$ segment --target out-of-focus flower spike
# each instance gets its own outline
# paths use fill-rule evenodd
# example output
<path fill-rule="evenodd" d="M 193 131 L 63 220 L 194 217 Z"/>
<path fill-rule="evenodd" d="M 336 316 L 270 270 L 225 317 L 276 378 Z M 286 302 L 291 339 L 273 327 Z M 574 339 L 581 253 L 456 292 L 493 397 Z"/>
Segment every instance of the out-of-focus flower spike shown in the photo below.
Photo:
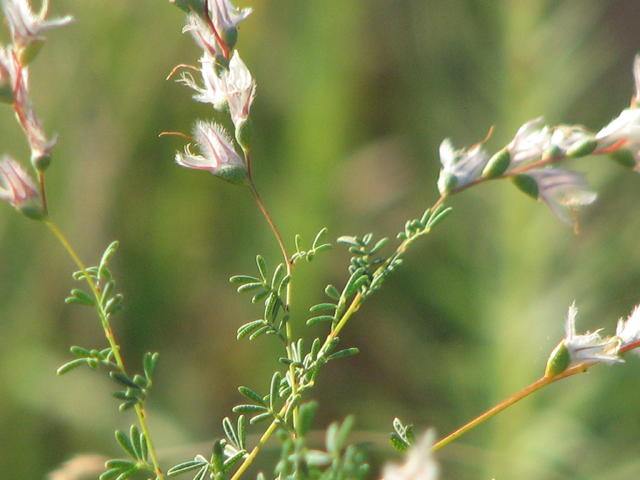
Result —
<path fill-rule="evenodd" d="M 27 217 L 38 220 L 43 220 L 46 216 L 44 205 L 41 197 L 35 184 L 21 165 L 10 157 L 6 155 L 0 159 L 0 198 L 7 201 Z"/>
<path fill-rule="evenodd" d="M 442 195 L 447 195 L 467 185 L 478 178 L 479 178 L 489 159 L 481 144 L 476 145 L 467 151 L 463 149 L 459 150 L 454 150 L 452 143 L 449 139 L 445 139 L 440 146 L 440 159 L 442 167 L 438 181 L 438 189 Z"/>
<path fill-rule="evenodd" d="M 550 168 L 529 171 L 525 174 L 514 176 L 514 182 L 524 193 L 546 203 L 555 215 L 564 222 L 575 227 L 576 221 L 574 213 L 577 208 L 593 203 L 597 197 L 595 193 L 587 190 L 583 175 L 576 172 Z"/>
<path fill-rule="evenodd" d="M 574 302 L 569 308 L 565 323 L 565 337 L 553 351 L 548 361 L 545 376 L 552 377 L 561 373 L 566 369 L 582 363 L 604 363 L 609 365 L 623 361 L 618 354 L 620 343 L 619 338 L 601 338 L 598 331 L 581 335 L 576 334 L 575 323 L 575 318 L 577 314 L 577 308 Z"/>
<path fill-rule="evenodd" d="M 439 476 L 439 467 L 431 451 L 431 448 L 435 441 L 435 431 L 430 428 L 417 443 L 410 448 L 406 462 L 400 465 L 389 463 L 384 466 L 383 471 L 383 480 L 437 480 Z"/>
<path fill-rule="evenodd" d="M 242 185 L 246 184 L 247 178 L 247 171 L 245 163 L 235 150 L 231 140 L 220 125 L 203 121 L 197 121 L 193 128 L 193 132 L 200 155 L 191 153 L 189 144 L 185 148 L 185 153 L 178 152 L 175 159 L 178 164 L 184 167 L 205 170 L 233 184 Z"/>
<path fill-rule="evenodd" d="M 626 167 L 640 171 L 640 110 L 639 106 L 640 100 L 640 54 L 637 54 L 634 60 L 633 70 L 635 85 L 635 91 L 631 103 L 631 107 L 622 111 L 620 115 L 613 120 L 596 134 L 599 149 L 604 150 L 618 163 Z"/>
<path fill-rule="evenodd" d="M 73 21 L 73 17 L 69 16 L 57 19 L 45 21 L 49 7 L 49 0 L 43 0 L 41 6 L 40 11 L 36 14 L 32 10 L 28 0 L 2 0 L 2 6 L 11 35 L 12 39 L 12 43 L 18 54 L 22 66 L 28 65 L 37 55 L 46 39 L 42 35 L 43 32 L 52 28 L 65 25 Z"/>
<path fill-rule="evenodd" d="M 619 338 L 621 344 L 619 349 L 624 350 L 627 346 L 636 354 L 640 355 L 640 345 L 632 345 L 640 343 L 640 305 L 637 305 L 626 320 L 620 319 L 618 322 L 616 332 L 616 337 Z"/>

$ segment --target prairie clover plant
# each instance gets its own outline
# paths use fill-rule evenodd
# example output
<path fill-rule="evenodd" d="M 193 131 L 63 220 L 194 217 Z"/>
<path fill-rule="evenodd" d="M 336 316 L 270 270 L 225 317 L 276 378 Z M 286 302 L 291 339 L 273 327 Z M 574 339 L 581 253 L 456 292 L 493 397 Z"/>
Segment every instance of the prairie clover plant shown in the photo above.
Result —
<path fill-rule="evenodd" d="M 634 63 L 636 91 L 629 108 L 596 134 L 576 125 L 547 126 L 540 117 L 524 124 L 506 146 L 493 154 L 486 152 L 484 141 L 468 149 L 456 149 L 448 139 L 440 147 L 441 170 L 437 185 L 441 197 L 419 217 L 406 222 L 397 236 L 398 244 L 389 256 L 382 253 L 389 239 L 374 240 L 373 235 L 338 237 L 337 242 L 347 246 L 351 254 L 348 279 L 342 287 L 328 285 L 325 289 L 326 300 L 311 307 L 307 325 L 326 324 L 326 335 L 306 345 L 293 327 L 300 328 L 300 321 L 291 317 L 295 265 L 302 260 L 312 261 L 315 256 L 332 248 L 325 240 L 328 231 L 322 228 L 309 248 L 295 235 L 295 252 L 290 252 L 260 197 L 252 175 L 250 154 L 253 128 L 250 111 L 256 95 L 256 83 L 236 49 L 239 23 L 248 17 L 252 9 L 237 9 L 227 0 L 170 0 L 187 14 L 184 32 L 190 33 L 202 51 L 198 67 L 184 67 L 178 81 L 195 91 L 194 100 L 210 104 L 220 113 L 229 117 L 233 132 L 213 120 L 196 120 L 184 151 L 175 154 L 175 162 L 184 167 L 203 170 L 250 191 L 269 224 L 282 253 L 281 262 L 271 271 L 262 255 L 256 257 L 257 273 L 230 277 L 240 293 L 252 292 L 252 302 L 265 304 L 260 317 L 238 326 L 237 339 L 271 336 L 282 346 L 281 367 L 271 375 L 268 392 L 259 392 L 245 385 L 237 388 L 246 401 L 232 408 L 237 417 L 221 420 L 225 437 L 214 441 L 209 456 L 198 454 L 195 458 L 168 468 L 160 465 L 148 426 L 146 404 L 159 354 L 148 352 L 142 358 L 142 374 L 131 374 L 125 366 L 110 324 L 115 314 L 122 310 L 122 299 L 108 265 L 119 243 L 109 244 L 97 266 L 86 266 L 49 216 L 45 192 L 45 175 L 58 137 L 47 135 L 34 109 L 29 90 L 29 66 L 45 43 L 44 31 L 71 23 L 71 16 L 47 21 L 48 1 L 44 1 L 37 15 L 27 0 L 1 0 L 11 42 L 0 49 L 0 101 L 12 106 L 30 146 L 32 174 L 18 161 L 5 154 L 0 160 L 0 196 L 26 217 L 45 223 L 79 267 L 72 278 L 86 283 L 85 289 L 73 289 L 66 302 L 90 307 L 96 312 L 108 344 L 100 349 L 72 346 L 73 358 L 57 370 L 60 375 L 83 365 L 95 370 L 102 367 L 119 387 L 113 394 L 120 402 L 120 410 L 134 410 L 138 421 L 126 432 L 114 432 L 125 459 L 107 460 L 101 480 L 136 478 L 164 478 L 190 473 L 194 479 L 240 479 L 273 434 L 279 439 L 282 451 L 272 473 L 259 473 L 258 478 L 364 479 L 369 471 L 363 446 L 347 444 L 354 417 L 329 425 L 324 449 L 311 448 L 307 441 L 318 404 L 308 397 L 325 363 L 359 353 L 356 347 L 340 348 L 339 334 L 369 296 L 381 288 L 387 277 L 402 264 L 405 251 L 419 238 L 426 235 L 452 211 L 444 205 L 449 197 L 482 182 L 508 178 L 528 196 L 545 203 L 560 220 L 578 230 L 577 211 L 597 199 L 580 173 L 558 166 L 563 159 L 607 154 L 622 165 L 640 171 L 640 56 Z M 387 464 L 382 475 L 389 480 L 434 480 L 439 475 L 433 452 L 523 398 L 549 384 L 601 364 L 623 363 L 623 354 L 640 346 L 640 307 L 618 325 L 614 337 L 603 337 L 600 331 L 576 334 L 577 307 L 570 305 L 563 338 L 551 354 L 542 378 L 437 442 L 432 429 L 415 442 L 412 426 L 393 419 L 392 446 L 408 455 L 404 465 Z M 254 445 L 247 444 L 246 429 L 263 421 L 267 425 Z"/>

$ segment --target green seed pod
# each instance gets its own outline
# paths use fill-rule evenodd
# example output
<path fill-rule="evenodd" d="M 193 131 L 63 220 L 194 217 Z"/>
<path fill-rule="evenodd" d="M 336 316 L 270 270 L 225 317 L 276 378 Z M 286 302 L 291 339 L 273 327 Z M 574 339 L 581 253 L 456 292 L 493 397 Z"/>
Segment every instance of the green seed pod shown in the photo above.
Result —
<path fill-rule="evenodd" d="M 624 149 L 618 149 L 610 154 L 610 158 L 622 166 L 626 168 L 632 169 L 636 167 L 636 162 L 635 158 L 632 153 L 628 150 Z"/>
<path fill-rule="evenodd" d="M 482 173 L 482 177 L 488 179 L 496 178 L 500 176 L 506 171 L 510 164 L 511 158 L 509 150 L 506 147 L 494 154 L 490 159 L 484 169 Z"/>
<path fill-rule="evenodd" d="M 454 191 L 458 184 L 458 181 L 456 176 L 450 173 L 446 172 L 441 172 L 440 176 L 437 183 L 438 188 L 441 195 L 447 195 Z"/>
<path fill-rule="evenodd" d="M 572 147 L 568 149 L 566 153 L 567 157 L 574 158 L 578 158 L 586 156 L 590 154 L 597 148 L 598 142 L 595 138 L 591 137 L 587 137 L 582 140 L 575 143 Z"/>
<path fill-rule="evenodd" d="M 570 354 L 563 339 L 555 348 L 548 359 L 545 371 L 545 377 L 551 378 L 565 371 L 570 366 Z"/>
<path fill-rule="evenodd" d="M 537 183 L 534 178 L 529 175 L 523 174 L 519 174 L 512 177 L 512 181 L 516 187 L 529 196 L 537 200 L 539 195 L 539 189 Z"/>

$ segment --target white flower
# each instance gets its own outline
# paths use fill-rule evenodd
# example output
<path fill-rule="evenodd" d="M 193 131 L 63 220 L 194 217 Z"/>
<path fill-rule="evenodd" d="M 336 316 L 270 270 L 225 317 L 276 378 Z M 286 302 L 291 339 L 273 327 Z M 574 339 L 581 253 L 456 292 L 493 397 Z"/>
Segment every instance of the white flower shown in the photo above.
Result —
<path fill-rule="evenodd" d="M 201 154 L 193 154 L 190 149 L 190 145 L 185 146 L 185 153 L 177 152 L 175 159 L 179 165 L 189 168 L 206 170 L 233 183 L 242 184 L 246 178 L 246 167 L 243 160 L 236 151 L 230 139 L 222 127 L 218 124 L 202 121 L 197 121 L 193 129 L 194 136 Z"/>
<path fill-rule="evenodd" d="M 237 9 L 227 0 L 210 0 L 208 3 L 209 10 L 208 15 L 211 22 L 205 21 L 198 13 L 190 13 L 187 17 L 187 25 L 183 28 L 183 32 L 189 31 L 202 49 L 214 56 L 220 55 L 227 58 L 230 50 L 235 46 L 237 39 L 237 26 L 243 20 L 253 11 L 249 8 Z"/>
<path fill-rule="evenodd" d="M 439 467 L 430 449 L 433 445 L 435 440 L 435 431 L 431 428 L 423 436 L 417 444 L 413 445 L 409 451 L 407 461 L 402 465 L 393 464 L 389 463 L 384 466 L 383 472 L 384 480 L 437 480 L 439 475 Z"/>
<path fill-rule="evenodd" d="M 541 124 L 543 119 L 540 117 L 522 125 L 517 132 L 514 138 L 507 147 L 509 151 L 511 159 L 510 170 L 520 165 L 540 159 L 549 148 L 551 133 L 549 127 L 545 126 L 538 128 Z"/>
<path fill-rule="evenodd" d="M 468 152 L 463 149 L 459 150 L 454 150 L 452 143 L 449 139 L 445 139 L 440 146 L 440 159 L 442 167 L 438 181 L 438 187 L 441 194 L 445 195 L 465 186 L 479 177 L 488 161 L 489 157 L 479 144 L 473 147 Z"/>
<path fill-rule="evenodd" d="M 35 183 L 21 165 L 9 156 L 5 155 L 0 160 L 0 199 L 6 200 L 17 209 L 30 218 L 41 219 L 45 216 L 43 203 Z"/>
<path fill-rule="evenodd" d="M 565 326 L 565 338 L 563 342 L 569 353 L 570 359 L 569 367 L 584 362 L 600 363 L 612 364 L 624 361 L 618 356 L 619 342 L 616 338 L 606 338 L 602 339 L 599 334 L 600 329 L 592 333 L 587 332 L 585 335 L 577 335 L 575 328 L 575 319 L 577 312 L 577 308 L 574 302 L 569 308 Z"/>
<path fill-rule="evenodd" d="M 210 16 L 217 30 L 225 35 L 232 29 L 236 29 L 238 24 L 246 18 L 252 12 L 252 8 L 247 8 L 239 9 L 235 7 L 227 0 L 210 0 L 209 4 Z"/>
<path fill-rule="evenodd" d="M 638 305 L 629 316 L 626 320 L 620 319 L 617 324 L 616 335 L 621 343 L 620 348 L 623 349 L 627 346 L 633 343 L 640 341 L 640 305 Z M 631 350 L 640 356 L 640 351 L 637 347 Z"/>
<path fill-rule="evenodd" d="M 198 92 L 193 98 L 200 102 L 213 104 L 216 109 L 221 110 L 227 106 L 234 125 L 237 129 L 242 122 L 248 118 L 251 105 L 255 96 L 256 85 L 249 71 L 236 50 L 231 58 L 228 71 L 224 68 L 218 76 L 215 66 L 217 62 L 206 53 L 200 61 L 202 65 L 201 71 L 203 79 L 203 87 L 199 86 L 189 74 L 183 74 L 181 81 Z"/>
<path fill-rule="evenodd" d="M 32 12 L 31 7 L 28 0 L 2 0 L 2 6 L 11 33 L 13 45 L 19 52 L 33 43 L 41 43 L 45 39 L 40 35 L 46 30 L 67 24 L 73 21 L 73 17 L 69 16 L 48 21 L 44 20 L 48 14 L 49 0 L 43 0 L 41 5 L 40 12 L 36 14 Z"/>
<path fill-rule="evenodd" d="M 597 195 L 585 189 L 586 183 L 582 175 L 575 172 L 557 169 L 547 168 L 528 171 L 526 175 L 533 177 L 538 187 L 538 199 L 544 201 L 558 218 L 567 224 L 571 225 L 575 223 L 574 210 L 579 207 L 590 204 L 596 199 Z"/>
<path fill-rule="evenodd" d="M 182 31 L 183 33 L 188 32 L 190 33 L 200 48 L 212 56 L 221 55 L 222 53 L 219 47 L 219 43 L 215 35 L 215 33 L 210 27 L 199 15 L 192 13 L 187 16 L 187 22 Z"/>

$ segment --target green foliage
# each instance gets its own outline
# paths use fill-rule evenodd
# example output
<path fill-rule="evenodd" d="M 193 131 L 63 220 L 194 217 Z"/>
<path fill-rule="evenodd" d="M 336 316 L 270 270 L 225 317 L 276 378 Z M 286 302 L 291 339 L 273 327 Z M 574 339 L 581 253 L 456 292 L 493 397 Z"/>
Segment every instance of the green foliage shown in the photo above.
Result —
<path fill-rule="evenodd" d="M 248 335 L 251 341 L 262 334 L 275 335 L 283 341 L 287 341 L 283 330 L 289 319 L 288 306 L 286 302 L 286 289 L 291 279 L 290 275 L 286 273 L 286 268 L 284 264 L 279 264 L 270 279 L 266 263 L 262 256 L 258 255 L 256 261 L 260 277 L 245 275 L 237 275 L 230 278 L 230 282 L 242 284 L 236 289 L 240 293 L 258 290 L 252 299 L 252 304 L 264 299 L 264 313 L 262 318 L 244 324 L 238 328 L 237 338 L 241 339 Z"/>
<path fill-rule="evenodd" d="M 320 243 L 326 236 L 328 229 L 325 227 L 319 231 L 315 238 L 311 248 L 307 251 L 303 250 L 301 245 L 302 243 L 300 235 L 296 235 L 295 238 L 296 253 L 293 254 L 291 258 L 291 263 L 294 264 L 298 261 L 304 258 L 307 262 L 311 262 L 316 254 L 323 251 L 327 251 L 331 249 L 332 245 L 328 243 Z"/>
<path fill-rule="evenodd" d="M 191 461 L 181 463 L 171 468 L 167 471 L 168 476 L 175 476 L 197 470 L 193 480 L 201 480 L 208 476 L 220 480 L 228 478 L 228 475 L 238 463 L 247 456 L 246 446 L 245 425 L 245 418 L 242 414 L 238 419 L 237 428 L 235 431 L 228 417 L 223 420 L 223 428 L 227 437 L 226 439 L 217 440 L 214 442 L 212 454 L 209 460 L 199 454 Z M 254 391 L 251 395 L 257 395 Z"/>
<path fill-rule="evenodd" d="M 402 453 L 405 453 L 415 440 L 413 429 L 413 425 L 404 426 L 400 419 L 396 418 L 393 421 L 394 432 L 390 434 L 390 440 L 393 447 L 398 451 Z"/>
<path fill-rule="evenodd" d="M 127 460 L 115 459 L 109 460 L 105 463 L 106 471 L 100 476 L 100 480 L 110 480 L 114 479 L 123 480 L 131 478 L 139 472 L 154 472 L 154 468 L 148 461 L 149 449 L 146 437 L 143 433 L 141 433 L 136 425 L 131 425 L 129 437 L 126 433 L 119 430 L 115 432 L 115 436 L 118 443 L 122 448 L 133 460 Z"/>
<path fill-rule="evenodd" d="M 353 417 L 349 417 L 341 424 L 334 422 L 328 428 L 326 434 L 326 445 L 325 450 L 309 449 L 306 444 L 306 437 L 307 427 L 300 431 L 298 437 L 292 438 L 281 431 L 279 436 L 282 443 L 282 451 L 280 460 L 276 466 L 274 472 L 278 480 L 292 479 L 311 480 L 344 480 L 348 479 L 361 480 L 365 478 L 369 472 L 365 445 L 347 445 L 347 438 L 353 425 Z M 301 413 L 305 411 L 305 424 L 307 425 L 316 407 L 313 403 L 307 408 L 301 407 Z"/>

